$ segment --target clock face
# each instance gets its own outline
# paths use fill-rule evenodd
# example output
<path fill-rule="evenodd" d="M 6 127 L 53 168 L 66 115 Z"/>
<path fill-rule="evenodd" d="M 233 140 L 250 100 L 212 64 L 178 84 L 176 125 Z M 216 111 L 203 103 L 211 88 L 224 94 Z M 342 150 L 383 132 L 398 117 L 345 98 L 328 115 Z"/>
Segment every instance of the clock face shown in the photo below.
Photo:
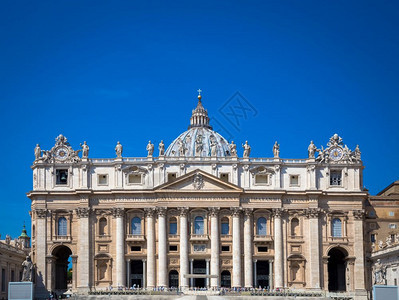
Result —
<path fill-rule="evenodd" d="M 61 147 L 56 150 L 55 155 L 57 158 L 57 159 L 61 160 L 65 160 L 68 156 L 69 152 L 67 148 L 65 147 Z"/>
<path fill-rule="evenodd" d="M 341 148 L 334 148 L 332 149 L 331 149 L 329 155 L 331 159 L 336 161 L 340 160 L 343 156 L 343 152 Z"/>

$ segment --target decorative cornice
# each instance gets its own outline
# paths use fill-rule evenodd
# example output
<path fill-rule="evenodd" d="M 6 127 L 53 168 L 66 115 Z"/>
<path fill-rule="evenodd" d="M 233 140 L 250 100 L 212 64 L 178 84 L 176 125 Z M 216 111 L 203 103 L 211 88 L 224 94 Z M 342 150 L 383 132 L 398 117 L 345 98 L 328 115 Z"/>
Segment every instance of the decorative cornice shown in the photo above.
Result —
<path fill-rule="evenodd" d="M 77 208 L 76 209 L 76 213 L 79 218 L 85 218 L 89 217 L 90 209 L 91 208 L 83 207 L 79 207 Z"/>
<path fill-rule="evenodd" d="M 124 215 L 124 208 L 116 207 L 115 206 L 112 210 L 112 213 L 114 218 L 123 217 Z"/>

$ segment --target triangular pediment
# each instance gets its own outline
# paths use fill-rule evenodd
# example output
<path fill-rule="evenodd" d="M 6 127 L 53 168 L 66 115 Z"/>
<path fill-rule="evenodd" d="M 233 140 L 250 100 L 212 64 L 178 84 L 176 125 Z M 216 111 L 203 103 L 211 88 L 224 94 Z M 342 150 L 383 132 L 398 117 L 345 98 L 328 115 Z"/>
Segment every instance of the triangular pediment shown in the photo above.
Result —
<path fill-rule="evenodd" d="M 225 182 L 219 178 L 212 175 L 201 170 L 197 169 L 182 176 L 177 178 L 175 181 L 165 183 L 155 188 L 155 191 L 159 192 L 170 191 L 193 192 L 242 192 L 243 190 L 239 187 L 231 183 Z"/>

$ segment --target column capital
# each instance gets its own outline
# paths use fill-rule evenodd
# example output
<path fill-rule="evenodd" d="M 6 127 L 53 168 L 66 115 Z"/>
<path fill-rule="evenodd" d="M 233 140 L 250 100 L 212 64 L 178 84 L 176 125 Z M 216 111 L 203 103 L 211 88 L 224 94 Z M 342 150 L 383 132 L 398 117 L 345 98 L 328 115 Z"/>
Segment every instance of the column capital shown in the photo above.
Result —
<path fill-rule="evenodd" d="M 320 214 L 324 212 L 323 211 L 321 208 L 308 208 L 303 210 L 304 215 L 308 218 L 319 218 Z"/>
<path fill-rule="evenodd" d="M 242 211 L 244 211 L 245 216 L 250 217 L 251 217 L 253 213 L 253 209 L 251 208 L 246 208 Z"/>
<path fill-rule="evenodd" d="M 146 208 L 144 209 L 145 215 L 145 217 L 153 217 L 156 210 L 154 209 L 156 208 Z"/>
<path fill-rule="evenodd" d="M 116 207 L 114 207 L 112 211 L 112 213 L 114 218 L 123 217 L 124 215 L 124 208 Z"/>
<path fill-rule="evenodd" d="M 209 215 L 212 217 L 217 217 L 219 213 L 220 209 L 219 207 L 210 207 L 209 209 L 208 207 Z"/>
<path fill-rule="evenodd" d="M 363 210 L 354 210 L 352 213 L 355 219 L 357 220 L 361 220 L 363 219 L 365 215 L 365 211 Z"/>
<path fill-rule="evenodd" d="M 35 213 L 38 219 L 39 218 L 46 218 L 47 214 L 47 210 L 45 209 L 35 209 Z"/>
<path fill-rule="evenodd" d="M 189 208 L 187 207 L 180 207 L 176 208 L 178 209 L 180 216 L 187 216 L 188 211 L 189 213 Z"/>
<path fill-rule="evenodd" d="M 281 218 L 283 215 L 285 211 L 285 210 L 281 208 L 275 208 L 273 209 L 272 210 L 272 215 L 276 218 Z"/>
<path fill-rule="evenodd" d="M 242 211 L 242 207 L 231 207 L 230 209 L 233 217 L 239 217 Z"/>
<path fill-rule="evenodd" d="M 72 263 L 75 264 L 77 263 L 78 257 L 77 255 L 71 255 Z"/>
<path fill-rule="evenodd" d="M 85 218 L 89 217 L 90 212 L 90 208 L 86 207 L 77 207 L 79 208 L 75 208 L 77 209 L 75 210 L 78 217 L 79 218 Z"/>
<path fill-rule="evenodd" d="M 146 259 L 142 259 L 142 262 L 146 262 L 148 260 Z"/>
<path fill-rule="evenodd" d="M 158 216 L 162 217 L 166 216 L 167 210 L 167 208 L 165 207 L 159 207 L 158 206 L 157 211 Z"/>

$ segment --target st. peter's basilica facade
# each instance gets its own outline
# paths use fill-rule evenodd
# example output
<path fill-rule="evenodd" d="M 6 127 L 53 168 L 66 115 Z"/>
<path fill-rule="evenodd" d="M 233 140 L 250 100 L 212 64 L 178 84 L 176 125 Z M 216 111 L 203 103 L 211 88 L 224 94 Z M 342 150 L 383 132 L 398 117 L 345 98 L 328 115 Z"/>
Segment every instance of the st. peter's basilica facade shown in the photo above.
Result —
<path fill-rule="evenodd" d="M 318 149 L 311 141 L 306 159 L 282 159 L 279 154 L 279 144 L 274 143 L 272 158 L 253 158 L 250 154 L 251 149 L 248 142 L 239 145 L 243 152 L 212 129 L 199 95 L 198 105 L 192 112 L 189 129 L 181 134 L 167 147 L 161 142 L 155 151 L 151 141 L 147 146 L 148 156 L 144 158 L 124 157 L 122 144 L 118 142 L 115 148 L 116 157 L 104 159 L 89 158 L 89 147 L 85 141 L 77 152 L 63 135 L 58 136 L 52 150 L 44 151 L 36 145 L 33 167 L 33 190 L 27 194 L 32 202 L 32 259 L 36 267 L 36 294 L 48 295 L 48 290 L 66 290 L 68 259 L 72 261 L 72 278 L 69 283 L 74 292 L 85 293 L 92 289 L 101 290 L 110 286 L 163 287 L 178 287 L 183 290 L 193 287 L 207 287 L 212 290 L 221 287 L 265 287 L 271 289 L 284 288 L 346 292 L 358 299 L 365 299 L 365 268 L 363 238 L 363 204 L 368 195 L 363 189 L 362 179 L 363 167 L 358 146 L 352 152 L 336 133 L 330 138 L 325 148 Z"/>

